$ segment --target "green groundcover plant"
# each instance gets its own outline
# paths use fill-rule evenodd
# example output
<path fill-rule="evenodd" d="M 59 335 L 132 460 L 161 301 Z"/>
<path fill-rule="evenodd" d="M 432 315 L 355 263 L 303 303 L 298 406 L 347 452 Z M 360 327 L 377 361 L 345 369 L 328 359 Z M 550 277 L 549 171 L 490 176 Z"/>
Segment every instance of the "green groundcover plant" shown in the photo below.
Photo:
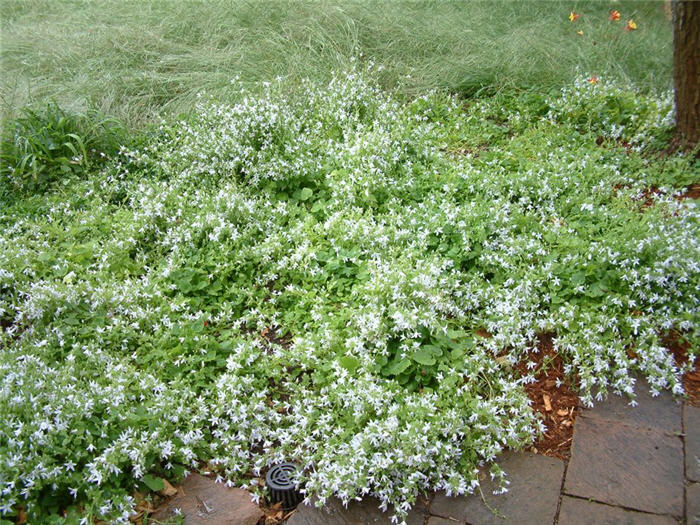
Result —
<path fill-rule="evenodd" d="M 9 201 L 0 212 L 0 513 L 9 520 L 21 505 L 32 523 L 108 521 L 125 524 L 134 508 L 133 491 L 156 487 L 158 476 L 175 480 L 206 463 L 222 482 L 257 489 L 251 478 L 282 458 L 302 464 L 305 493 L 321 503 L 333 495 L 347 501 L 372 494 L 401 521 L 421 491 L 473 492 L 478 486 L 478 468 L 489 466 L 503 449 L 527 446 L 544 427 L 532 411 L 515 364 L 530 359 L 540 333 L 554 333 L 554 345 L 586 405 L 612 391 L 633 397 L 636 374 L 645 377 L 654 393 L 665 388 L 682 395 L 681 373 L 693 364 L 697 346 L 699 252 L 696 202 L 681 197 L 698 172 L 693 156 L 658 156 L 672 125 L 671 95 L 648 95 L 604 80 L 592 85 L 582 78 L 553 97 L 524 91 L 464 102 L 437 92 L 403 103 L 376 87 L 371 74 L 350 71 L 324 86 L 307 83 L 302 94 L 290 99 L 277 84 L 254 96 L 233 83 L 229 105 L 203 101 L 192 118 L 152 129 L 104 169 L 32 197 Z M 690 362 L 680 368 L 661 340 L 672 329 L 689 343 Z"/>
<path fill-rule="evenodd" d="M 106 159 L 117 152 L 126 132 L 116 120 L 102 116 L 94 110 L 86 114 L 70 113 L 61 109 L 54 101 L 39 109 L 24 108 L 22 116 L 14 120 L 3 131 L 0 147 L 0 198 L 8 196 L 9 192 L 24 194 L 35 191 L 41 191 L 56 180 L 66 179 L 75 174 L 85 174 L 99 166 Z"/>

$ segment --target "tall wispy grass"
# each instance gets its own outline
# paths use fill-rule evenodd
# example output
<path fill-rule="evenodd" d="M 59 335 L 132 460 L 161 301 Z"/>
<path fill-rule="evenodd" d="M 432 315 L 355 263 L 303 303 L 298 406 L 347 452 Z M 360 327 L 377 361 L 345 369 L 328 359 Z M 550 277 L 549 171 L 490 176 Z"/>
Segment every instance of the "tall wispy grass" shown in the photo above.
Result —
<path fill-rule="evenodd" d="M 2 40 L 0 90 L 3 117 L 15 116 L 18 107 L 52 98 L 70 109 L 81 110 L 91 106 L 138 126 L 160 115 L 189 111 L 198 92 L 205 91 L 219 98 L 228 96 L 230 79 L 237 74 L 245 84 L 282 76 L 290 87 L 303 77 L 324 80 L 354 59 L 371 60 L 383 67 L 381 82 L 411 95 L 437 86 L 470 95 L 482 89 L 557 87 L 571 80 L 577 70 L 628 78 L 645 87 L 666 87 L 670 80 L 671 30 L 661 2 L 563 1 L 382 2 L 176 1 L 159 1 L 5 0 L 0 5 Z M 627 33 L 606 18 L 612 8 L 637 21 L 640 29 Z M 573 24 L 566 19 L 572 8 L 583 15 Z"/>

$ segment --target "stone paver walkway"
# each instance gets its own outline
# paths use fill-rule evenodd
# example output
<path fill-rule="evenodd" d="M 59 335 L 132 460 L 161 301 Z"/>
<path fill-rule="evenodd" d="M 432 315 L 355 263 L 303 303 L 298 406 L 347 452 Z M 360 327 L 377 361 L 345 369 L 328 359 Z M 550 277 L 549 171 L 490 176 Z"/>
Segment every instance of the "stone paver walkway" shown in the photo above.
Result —
<path fill-rule="evenodd" d="M 646 391 L 646 384 L 638 387 L 637 407 L 630 407 L 625 398 L 613 396 L 593 409 L 582 411 L 575 424 L 571 457 L 568 462 L 529 453 L 505 453 L 499 462 L 510 477 L 509 493 L 493 497 L 489 481 L 483 482 L 484 501 L 480 495 L 449 497 L 438 493 L 416 506 L 409 517 L 408 525 L 493 525 L 497 524 L 570 525 L 677 525 L 682 523 L 700 525 L 700 408 L 675 402 L 667 391 L 653 399 Z M 388 515 L 378 511 L 376 501 L 367 500 L 345 508 L 336 501 L 323 510 L 301 505 L 286 525 L 382 525 L 390 523 Z"/>
<path fill-rule="evenodd" d="M 158 510 L 147 522 L 157 524 L 165 522 L 173 524 L 172 517 L 181 516 L 185 525 L 257 525 L 264 517 L 263 513 L 259 507 L 251 501 L 250 493 L 244 490 L 236 488 L 228 488 L 223 484 L 198 474 L 191 474 L 178 489 L 177 494 Z"/>

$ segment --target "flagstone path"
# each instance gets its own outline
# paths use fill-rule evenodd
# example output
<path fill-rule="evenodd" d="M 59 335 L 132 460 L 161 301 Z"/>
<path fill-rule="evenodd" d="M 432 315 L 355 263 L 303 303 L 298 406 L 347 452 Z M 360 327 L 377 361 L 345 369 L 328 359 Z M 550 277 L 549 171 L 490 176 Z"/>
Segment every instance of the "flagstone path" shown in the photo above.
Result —
<path fill-rule="evenodd" d="M 482 482 L 483 500 L 480 495 L 449 497 L 439 493 L 419 502 L 411 512 L 407 521 L 408 525 L 546 525 L 676 525 L 681 524 L 700 525 L 700 407 L 676 403 L 666 391 L 654 398 L 649 395 L 644 385 L 639 385 L 637 398 L 638 406 L 632 408 L 621 396 L 612 396 L 592 409 L 582 411 L 575 424 L 571 456 L 568 462 L 526 452 L 504 454 L 499 461 L 510 478 L 509 492 L 495 497 L 489 480 Z M 333 502 L 322 509 L 301 505 L 288 521 L 286 525 L 382 525 L 390 523 L 388 514 L 378 511 L 376 501 L 366 500 L 350 504 L 346 509 L 338 502 Z"/>

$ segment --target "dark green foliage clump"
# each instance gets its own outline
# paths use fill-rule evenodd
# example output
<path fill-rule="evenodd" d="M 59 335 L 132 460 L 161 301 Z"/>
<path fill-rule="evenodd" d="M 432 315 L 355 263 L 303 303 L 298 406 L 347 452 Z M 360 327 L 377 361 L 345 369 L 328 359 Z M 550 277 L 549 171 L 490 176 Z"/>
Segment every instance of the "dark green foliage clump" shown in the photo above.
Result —
<path fill-rule="evenodd" d="M 0 154 L 0 176 L 4 194 L 41 192 L 56 181 L 75 175 L 81 175 L 99 166 L 103 161 L 116 153 L 125 136 L 124 128 L 117 120 L 101 115 L 98 111 L 91 110 L 84 114 L 65 111 L 52 101 L 41 109 L 24 108 L 21 116 L 8 123 L 3 132 Z"/>

